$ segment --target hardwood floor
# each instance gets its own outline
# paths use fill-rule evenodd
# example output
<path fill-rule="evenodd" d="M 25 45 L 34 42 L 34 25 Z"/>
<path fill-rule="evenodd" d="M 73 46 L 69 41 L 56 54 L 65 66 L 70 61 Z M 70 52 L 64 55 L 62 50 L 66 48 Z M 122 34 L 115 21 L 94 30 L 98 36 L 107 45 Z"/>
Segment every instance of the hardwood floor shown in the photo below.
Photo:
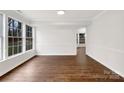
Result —
<path fill-rule="evenodd" d="M 78 48 L 78 55 L 76 56 L 37 56 L 21 65 L 3 76 L 0 79 L 1 82 L 45 82 L 43 81 L 52 82 L 78 82 L 89 81 L 93 82 L 98 81 L 124 81 L 124 78 L 121 77 L 107 68 L 97 62 L 91 58 L 85 55 L 85 48 Z"/>

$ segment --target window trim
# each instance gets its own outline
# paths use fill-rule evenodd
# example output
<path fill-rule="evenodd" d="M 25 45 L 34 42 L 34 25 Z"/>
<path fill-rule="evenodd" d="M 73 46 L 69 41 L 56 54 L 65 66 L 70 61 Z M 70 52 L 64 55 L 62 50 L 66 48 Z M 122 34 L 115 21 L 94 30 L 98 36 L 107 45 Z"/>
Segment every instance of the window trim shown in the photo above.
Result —
<path fill-rule="evenodd" d="M 9 59 L 14 58 L 23 54 L 27 53 L 28 52 L 32 52 L 30 51 L 34 50 L 34 38 L 33 40 L 34 36 L 34 32 L 33 31 L 34 27 L 33 27 L 27 22 L 26 22 L 22 19 L 15 16 L 9 15 L 5 13 L 0 11 L 0 13 L 2 16 L 2 22 L 3 26 L 2 24 L 2 30 L 3 32 L 1 36 L 0 37 L 2 37 L 2 45 L 1 43 L 2 49 L 2 54 L 1 52 L 2 56 L 2 60 L 1 58 L 0 62 L 3 62 Z M 8 29 L 9 31 L 8 26 L 8 18 L 11 18 L 15 20 L 20 22 L 22 24 L 21 28 L 22 32 L 22 38 L 21 36 L 22 40 L 22 49 L 21 53 L 13 54 L 15 55 L 8 56 Z M 26 51 L 25 48 L 26 43 L 25 42 L 25 37 L 26 39 L 25 32 L 26 32 L 25 29 L 25 24 L 26 24 L 32 27 L 32 40 L 33 38 L 32 43 L 32 49 Z"/>
<path fill-rule="evenodd" d="M 1 29 L 0 29 L 2 32 L 2 34 L 0 36 L 0 60 L 3 60 L 3 43 L 4 45 L 3 36 L 3 32 L 4 34 L 3 28 L 4 24 L 3 26 L 3 20 L 4 16 L 2 12 L 0 12 L 1 18 Z"/>

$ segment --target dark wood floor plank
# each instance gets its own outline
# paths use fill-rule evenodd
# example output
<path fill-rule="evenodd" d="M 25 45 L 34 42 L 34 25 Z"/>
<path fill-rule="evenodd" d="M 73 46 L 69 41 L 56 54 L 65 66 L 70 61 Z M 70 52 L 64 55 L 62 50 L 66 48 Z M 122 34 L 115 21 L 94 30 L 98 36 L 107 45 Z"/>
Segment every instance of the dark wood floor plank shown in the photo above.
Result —
<path fill-rule="evenodd" d="M 106 81 L 104 82 L 111 81 L 124 81 L 124 78 L 121 77 L 107 68 L 102 65 L 91 58 L 85 55 L 85 48 L 78 48 L 78 55 L 76 56 L 37 56 L 21 65 L 0 78 L 0 81 L 3 82 L 46 82 L 44 81 L 51 82 L 85 82 L 89 81 L 93 82 L 98 81 Z"/>

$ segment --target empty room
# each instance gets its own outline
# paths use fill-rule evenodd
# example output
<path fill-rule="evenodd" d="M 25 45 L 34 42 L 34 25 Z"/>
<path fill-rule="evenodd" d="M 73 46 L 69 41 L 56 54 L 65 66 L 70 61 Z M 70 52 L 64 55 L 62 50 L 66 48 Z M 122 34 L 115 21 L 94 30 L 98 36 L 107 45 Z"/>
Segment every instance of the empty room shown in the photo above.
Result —
<path fill-rule="evenodd" d="M 124 10 L 0 10 L 0 82 L 119 82 L 124 81 L 124 21 Z"/>

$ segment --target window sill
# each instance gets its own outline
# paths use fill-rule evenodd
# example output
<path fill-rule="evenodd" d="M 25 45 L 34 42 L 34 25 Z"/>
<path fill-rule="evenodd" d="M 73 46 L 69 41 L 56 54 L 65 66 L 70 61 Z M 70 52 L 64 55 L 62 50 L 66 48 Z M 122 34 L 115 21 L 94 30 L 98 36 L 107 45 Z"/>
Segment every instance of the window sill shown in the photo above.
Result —
<path fill-rule="evenodd" d="M 0 60 L 0 63 L 5 61 L 19 56 L 29 52 L 35 50 L 33 49 L 26 51 L 21 53 L 10 56 L 5 59 Z"/>

